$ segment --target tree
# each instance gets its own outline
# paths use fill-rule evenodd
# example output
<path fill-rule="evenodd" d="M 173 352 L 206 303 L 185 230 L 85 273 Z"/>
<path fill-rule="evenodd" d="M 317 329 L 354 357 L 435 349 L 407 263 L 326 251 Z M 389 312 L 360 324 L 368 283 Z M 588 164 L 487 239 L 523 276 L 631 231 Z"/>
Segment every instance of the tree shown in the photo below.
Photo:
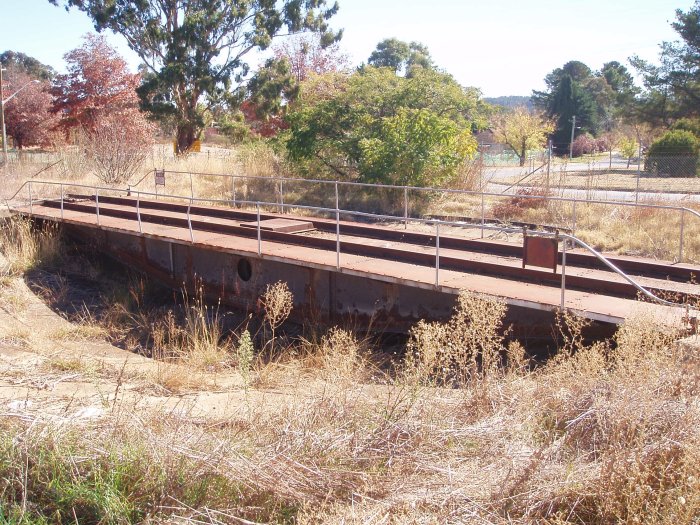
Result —
<path fill-rule="evenodd" d="M 520 166 L 524 166 L 528 152 L 534 149 L 544 147 L 547 141 L 547 137 L 554 129 L 554 125 L 551 120 L 544 118 L 540 115 L 531 113 L 522 107 L 509 111 L 504 111 L 494 115 L 491 121 L 491 128 L 497 141 L 509 146 L 519 156 Z"/>
<path fill-rule="evenodd" d="M 279 60 L 285 60 L 289 63 L 292 77 L 297 83 L 304 81 L 312 74 L 320 75 L 324 73 L 350 71 L 350 57 L 341 50 L 338 42 L 326 47 L 322 45 L 321 35 L 315 34 L 309 35 L 299 35 L 286 39 L 272 47 L 275 58 Z"/>
<path fill-rule="evenodd" d="M 204 127 L 203 113 L 208 107 L 198 105 L 202 99 L 207 99 L 208 104 L 215 104 L 226 98 L 232 105 L 243 100 L 239 89 L 238 98 L 231 95 L 232 80 L 240 87 L 250 69 L 244 57 L 254 49 L 263 50 L 269 47 L 273 39 L 285 29 L 289 33 L 297 33 L 309 30 L 321 33 L 323 46 L 328 45 L 340 38 L 340 33 L 336 34 L 329 30 L 328 21 L 338 10 L 337 4 L 326 8 L 326 0 L 262 0 L 233 2 L 229 0 L 62 0 L 66 7 L 74 6 L 88 14 L 93 20 L 98 31 L 109 29 L 125 37 L 129 46 L 137 53 L 150 72 L 139 89 L 143 107 L 156 116 L 176 118 L 177 152 L 186 152 Z M 55 6 L 60 0 L 49 0 Z"/>
<path fill-rule="evenodd" d="M 462 159 L 475 151 L 471 129 L 485 124 L 485 109 L 476 90 L 462 87 L 449 75 L 428 69 L 417 70 L 412 78 L 398 77 L 391 69 L 368 66 L 349 76 L 333 74 L 311 78 L 302 84 L 298 100 L 291 106 L 288 118 L 291 125 L 287 146 L 291 158 L 317 174 L 365 181 L 424 185 L 443 182 L 457 172 L 456 158 Z"/>
<path fill-rule="evenodd" d="M 629 168 L 631 161 L 639 152 L 639 145 L 634 138 L 627 137 L 623 137 L 619 143 L 620 152 L 624 158 L 627 158 L 627 168 Z"/>
<path fill-rule="evenodd" d="M 54 69 L 40 62 L 36 59 L 23 53 L 8 50 L 0 54 L 0 63 L 4 67 L 13 69 L 24 72 L 32 78 L 42 80 L 50 80 L 54 77 L 56 73 Z"/>
<path fill-rule="evenodd" d="M 139 109 L 139 101 L 136 89 L 140 82 L 140 75 L 130 73 L 126 63 L 102 36 L 86 35 L 84 45 L 65 54 L 68 73 L 56 77 L 51 92 L 54 96 L 53 109 L 60 118 L 58 125 L 66 134 L 74 133 L 83 137 L 96 174 L 104 183 L 124 182 L 139 169 L 153 142 L 155 127 Z"/>
<path fill-rule="evenodd" d="M 48 91 L 48 81 L 38 82 L 26 73 L 13 67 L 8 67 L 6 77 L 10 93 L 22 89 L 5 106 L 4 110 L 7 135 L 12 137 L 18 150 L 30 146 L 43 146 L 51 144 L 54 138 L 52 131 L 58 120 L 51 110 L 52 106 L 52 98 Z"/>
<path fill-rule="evenodd" d="M 108 45 L 103 37 L 95 35 L 87 35 L 82 47 L 70 51 L 64 56 L 67 66 L 68 74 L 57 75 L 51 92 L 54 97 L 54 111 L 60 115 L 60 127 L 66 131 L 77 128 L 93 132 L 101 120 L 111 113 L 130 111 L 132 117 L 139 118 L 138 101 L 136 90 L 140 82 L 139 74 L 131 74 L 126 63 L 113 48 Z"/>
<path fill-rule="evenodd" d="M 469 129 L 460 129 L 456 123 L 427 109 L 413 109 L 401 107 L 394 116 L 383 118 L 379 124 L 377 133 L 361 139 L 358 143 L 361 154 L 359 161 L 360 172 L 364 174 L 363 181 L 421 186 L 430 185 L 441 185 L 450 180 L 455 174 L 456 170 L 464 160 L 472 157 L 476 151 L 476 142 Z"/>
<path fill-rule="evenodd" d="M 700 116 L 700 0 L 696 0 L 695 4 L 687 11 L 676 10 L 676 21 L 671 24 L 681 37 L 680 42 L 662 42 L 659 59 L 660 65 L 656 66 L 635 56 L 630 59 L 632 64 L 642 76 L 646 90 L 639 101 L 638 110 L 640 117 L 651 123 L 668 126 L 675 118 Z"/>
<path fill-rule="evenodd" d="M 395 38 L 389 38 L 378 43 L 375 49 L 368 58 L 368 64 L 375 67 L 386 67 L 392 69 L 395 73 L 404 72 L 407 77 L 411 76 L 416 68 L 432 69 L 434 66 L 431 56 L 426 46 L 418 42 L 407 43 Z"/>
<path fill-rule="evenodd" d="M 615 60 L 604 64 L 601 69 L 600 74 L 605 80 L 615 95 L 615 101 L 617 112 L 629 111 L 634 102 L 635 96 L 639 93 L 639 89 L 635 86 L 633 77 L 627 68 Z"/>
<path fill-rule="evenodd" d="M 150 151 L 153 144 L 154 125 L 143 118 L 134 118 L 134 110 L 128 110 L 121 111 L 114 111 L 99 119 L 92 130 L 85 134 L 85 141 L 87 156 L 91 161 L 97 177 L 102 181 L 109 184 L 125 182 L 141 170 L 143 163 Z"/>
<path fill-rule="evenodd" d="M 573 122 L 573 116 L 576 116 L 577 127 L 584 133 L 596 134 L 598 130 L 598 109 L 593 91 L 586 88 L 594 77 L 590 68 L 579 61 L 570 61 L 561 68 L 557 68 L 545 77 L 545 83 L 548 90 L 543 92 L 533 91 L 533 102 L 535 107 L 543 111 L 548 118 L 556 120 L 555 129 L 552 137 L 555 148 L 560 151 L 568 150 Z"/>

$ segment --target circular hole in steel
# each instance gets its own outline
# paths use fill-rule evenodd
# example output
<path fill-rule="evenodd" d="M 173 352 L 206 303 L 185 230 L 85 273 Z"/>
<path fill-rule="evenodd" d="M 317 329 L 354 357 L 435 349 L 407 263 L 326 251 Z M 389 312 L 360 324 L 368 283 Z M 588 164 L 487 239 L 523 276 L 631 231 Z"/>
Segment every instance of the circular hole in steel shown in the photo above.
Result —
<path fill-rule="evenodd" d="M 241 258 L 238 262 L 237 267 L 237 271 L 239 278 L 243 281 L 249 281 L 252 276 L 252 267 L 249 261 L 245 258 Z"/>

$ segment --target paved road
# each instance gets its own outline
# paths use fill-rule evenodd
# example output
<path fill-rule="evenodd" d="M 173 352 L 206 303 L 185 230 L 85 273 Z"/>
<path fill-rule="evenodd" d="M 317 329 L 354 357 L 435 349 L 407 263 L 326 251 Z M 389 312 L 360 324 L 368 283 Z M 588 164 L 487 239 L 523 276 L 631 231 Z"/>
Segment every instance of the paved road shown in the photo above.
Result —
<path fill-rule="evenodd" d="M 627 169 L 627 160 L 619 157 L 612 157 L 612 165 L 608 159 L 593 160 L 584 162 L 576 161 L 564 162 L 559 159 L 553 160 L 551 168 L 552 172 L 557 173 L 562 171 L 569 172 L 579 172 Z M 524 167 L 516 166 L 499 166 L 495 167 L 485 166 L 488 176 L 495 181 L 524 176 L 532 171 L 532 165 L 528 163 Z M 630 169 L 635 170 L 637 165 L 631 164 Z M 533 168 L 538 168 L 541 164 L 536 162 Z M 540 173 L 547 168 L 543 167 L 537 172 Z"/>
<path fill-rule="evenodd" d="M 642 191 L 638 193 L 627 190 L 558 188 L 555 193 L 561 197 L 595 200 L 633 201 L 632 202 L 666 200 L 675 203 L 684 202 L 700 202 L 700 195 L 694 194 Z M 508 166 L 510 167 L 486 167 L 486 175 L 490 181 L 487 187 L 487 191 L 496 193 L 513 194 L 529 186 L 527 177 L 518 187 L 509 188 L 513 181 L 524 177 L 532 171 L 531 167 Z M 601 171 L 610 169 L 610 159 L 602 159 L 585 162 L 576 161 L 570 162 L 562 162 L 558 159 L 552 163 L 550 171 L 555 174 L 562 171 L 573 172 Z M 627 160 L 615 155 L 612 160 L 612 169 L 627 169 Z M 547 167 L 543 167 L 536 173 L 535 177 L 542 173 Z M 630 165 L 634 169 L 636 165 Z"/>
<path fill-rule="evenodd" d="M 641 191 L 638 195 L 632 191 L 606 190 L 591 190 L 567 188 L 558 188 L 555 192 L 556 196 L 570 198 L 575 198 L 585 200 L 599 200 L 640 202 L 649 201 L 669 201 L 670 203 L 677 204 L 684 202 L 700 202 L 700 195 L 696 194 L 650 192 Z M 508 184 L 493 182 L 487 185 L 487 191 L 495 193 L 502 193 L 508 195 L 512 195 L 528 186 L 523 186 L 508 188 Z"/>

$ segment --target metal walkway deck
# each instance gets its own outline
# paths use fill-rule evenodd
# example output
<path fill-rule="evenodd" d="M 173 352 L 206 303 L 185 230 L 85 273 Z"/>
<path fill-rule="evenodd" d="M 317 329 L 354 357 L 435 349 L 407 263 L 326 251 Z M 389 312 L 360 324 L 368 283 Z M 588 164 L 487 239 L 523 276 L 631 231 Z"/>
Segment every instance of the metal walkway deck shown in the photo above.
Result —
<path fill-rule="evenodd" d="M 306 307 L 320 304 L 327 316 L 348 314 L 370 318 L 380 312 L 386 319 L 400 322 L 425 317 L 443 317 L 448 314 L 455 296 L 461 289 L 500 298 L 519 311 L 520 318 L 560 309 L 562 302 L 561 279 L 561 252 L 557 271 L 522 265 L 522 245 L 450 235 L 445 226 L 435 234 L 333 219 L 263 213 L 257 210 L 203 206 L 132 197 L 98 196 L 85 194 L 35 202 L 12 208 L 14 213 L 65 224 L 132 266 L 141 267 L 173 285 L 200 277 L 211 290 L 221 289 L 221 296 L 233 303 L 250 306 L 266 284 L 280 279 L 289 281 L 298 302 Z M 563 306 L 593 320 L 616 325 L 642 309 L 674 325 L 688 322 L 686 308 L 638 302 L 639 291 L 629 280 L 605 269 L 595 257 L 582 250 L 566 251 L 566 292 Z M 607 257 L 641 286 L 664 298 L 691 300 L 700 297 L 700 286 L 690 282 L 700 269 L 691 265 L 663 263 L 632 257 Z M 261 222 L 272 218 L 297 219 L 312 223 L 314 230 L 297 233 L 266 230 Z M 227 254 L 224 258 L 208 254 Z"/>

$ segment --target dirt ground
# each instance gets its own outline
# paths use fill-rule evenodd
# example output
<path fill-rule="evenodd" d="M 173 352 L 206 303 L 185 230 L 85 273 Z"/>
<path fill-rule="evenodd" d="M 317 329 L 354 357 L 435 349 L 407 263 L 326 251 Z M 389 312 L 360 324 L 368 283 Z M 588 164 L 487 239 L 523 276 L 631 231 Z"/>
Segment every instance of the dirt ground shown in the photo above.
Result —
<path fill-rule="evenodd" d="M 84 327 L 70 322 L 51 309 L 21 279 L 15 279 L 0 297 L 0 417 L 30 415 L 42 415 L 66 420 L 93 418 L 122 407 L 182 413 L 191 418 L 234 419 L 249 416 L 249 410 L 282 410 L 290 403 L 298 404 L 304 397 L 312 398 L 327 386 L 323 382 L 309 382 L 307 378 L 295 378 L 291 375 L 277 374 L 274 384 L 253 387 L 246 386 L 242 376 L 234 370 L 209 372 L 154 360 L 117 347 L 86 331 Z M 368 386 L 365 393 L 360 384 L 358 394 L 372 396 L 377 393 L 377 386 Z M 177 378 L 177 392 L 168 391 L 173 379 Z"/>

